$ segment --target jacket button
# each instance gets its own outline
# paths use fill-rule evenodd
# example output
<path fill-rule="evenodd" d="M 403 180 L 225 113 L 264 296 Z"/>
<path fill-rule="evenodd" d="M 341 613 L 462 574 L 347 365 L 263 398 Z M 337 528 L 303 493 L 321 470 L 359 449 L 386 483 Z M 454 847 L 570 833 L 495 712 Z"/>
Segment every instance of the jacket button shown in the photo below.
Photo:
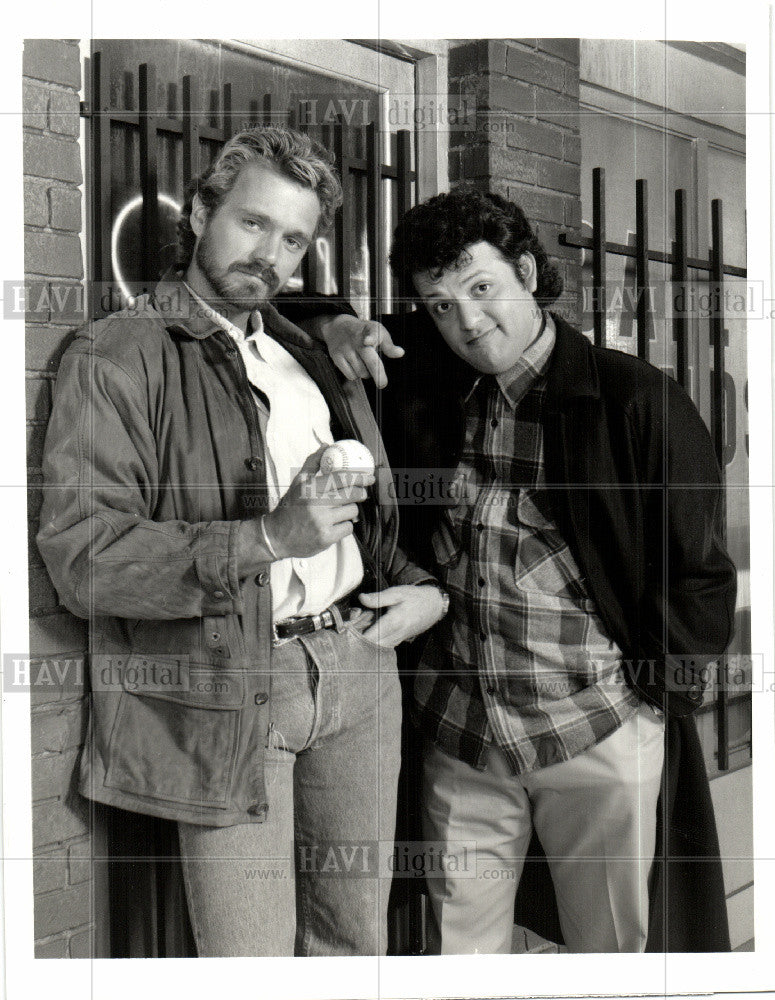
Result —
<path fill-rule="evenodd" d="M 254 704 L 259 705 L 265 704 L 268 700 L 268 694 L 265 692 L 259 692 L 254 695 Z"/>
<path fill-rule="evenodd" d="M 266 816 L 268 809 L 268 805 L 265 803 L 260 803 L 252 805 L 248 808 L 248 814 L 255 816 Z"/>
<path fill-rule="evenodd" d="M 687 692 L 688 696 L 691 700 L 695 701 L 699 701 L 703 698 L 703 693 L 701 688 L 699 684 L 694 683 L 689 686 Z"/>
<path fill-rule="evenodd" d="M 260 571 L 255 578 L 255 583 L 260 587 L 266 586 L 270 579 L 269 574 L 264 571 Z"/>
<path fill-rule="evenodd" d="M 251 456 L 245 460 L 245 464 L 250 471 L 255 471 L 259 469 L 262 465 L 262 461 L 259 457 Z"/>
<path fill-rule="evenodd" d="M 236 357 L 238 353 L 237 349 L 233 347 L 230 347 L 225 350 L 226 357 L 232 360 Z"/>
<path fill-rule="evenodd" d="M 212 595 L 214 599 L 219 600 L 223 599 L 225 595 L 223 591 L 219 590 L 215 590 Z"/>

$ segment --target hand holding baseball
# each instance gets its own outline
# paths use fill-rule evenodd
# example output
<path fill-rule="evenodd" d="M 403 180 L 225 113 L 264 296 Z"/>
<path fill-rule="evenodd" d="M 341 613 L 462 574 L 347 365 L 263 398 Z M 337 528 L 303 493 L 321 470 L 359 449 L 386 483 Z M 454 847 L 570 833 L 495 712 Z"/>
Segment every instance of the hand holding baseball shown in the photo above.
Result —
<path fill-rule="evenodd" d="M 323 446 L 308 457 L 275 510 L 264 516 L 264 527 L 277 558 L 314 556 L 354 532 L 354 521 L 358 518 L 358 503 L 366 499 L 366 488 L 375 482 L 373 472 L 332 471 L 327 473 L 320 472 L 321 458 L 329 446 Z"/>
<path fill-rule="evenodd" d="M 320 461 L 320 472 L 327 473 L 342 471 L 358 472 L 373 474 L 375 469 L 375 462 L 368 448 L 359 441 L 352 439 L 344 439 L 335 442 L 323 451 Z"/>

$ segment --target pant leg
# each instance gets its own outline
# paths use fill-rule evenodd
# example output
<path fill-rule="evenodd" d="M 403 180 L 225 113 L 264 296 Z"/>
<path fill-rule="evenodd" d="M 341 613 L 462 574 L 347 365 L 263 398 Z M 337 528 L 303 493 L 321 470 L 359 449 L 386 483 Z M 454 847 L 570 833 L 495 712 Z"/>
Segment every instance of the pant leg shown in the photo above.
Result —
<path fill-rule="evenodd" d="M 199 957 L 254 956 L 293 956 L 296 929 L 293 845 L 293 753 L 267 750 L 266 775 L 270 797 L 270 808 L 265 822 L 218 828 L 178 823 L 182 867 L 190 919 Z"/>
<path fill-rule="evenodd" d="M 293 776 L 297 754 L 309 745 L 318 713 L 308 656 L 299 642 L 288 642 L 273 650 L 270 696 L 270 727 L 265 755 L 265 781 L 269 808 L 265 821 L 222 828 L 205 827 L 181 822 L 178 826 L 184 882 L 192 928 L 199 956 L 293 956 L 296 928 Z"/>
<path fill-rule="evenodd" d="M 640 952 L 645 948 L 648 926 L 648 878 L 655 851 L 656 812 L 664 755 L 664 722 L 643 702 L 636 713 L 610 736 L 572 760 L 544 768 L 524 781 L 531 798 L 535 827 L 549 861 L 565 942 L 571 952 Z"/>
<path fill-rule="evenodd" d="M 489 750 L 487 768 L 482 772 L 446 754 L 427 740 L 424 751 L 423 796 L 423 825 L 426 842 L 441 846 L 453 854 L 461 849 L 454 845 L 473 841 L 475 860 L 473 871 L 451 872 L 444 877 L 428 877 L 427 883 L 431 904 L 430 952 L 438 954 L 511 953 L 514 918 L 514 901 L 532 831 L 529 800 L 519 779 L 512 774 L 502 753 L 494 747 Z"/>
<path fill-rule="evenodd" d="M 357 631 L 349 627 L 339 633 L 330 629 L 302 640 L 317 668 L 317 698 L 320 709 L 311 746 L 297 757 L 294 785 L 297 862 L 297 918 L 296 955 L 378 955 L 387 952 L 387 907 L 391 881 L 389 871 L 380 870 L 379 857 L 392 849 L 395 832 L 397 783 L 400 763 L 401 697 L 394 650 L 382 649 L 363 639 Z"/>

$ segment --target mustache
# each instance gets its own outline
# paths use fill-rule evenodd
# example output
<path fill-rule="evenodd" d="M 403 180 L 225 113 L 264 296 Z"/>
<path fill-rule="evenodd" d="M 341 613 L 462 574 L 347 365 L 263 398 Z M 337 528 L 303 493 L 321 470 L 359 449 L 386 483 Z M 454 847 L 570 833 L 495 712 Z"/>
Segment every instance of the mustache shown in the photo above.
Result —
<path fill-rule="evenodd" d="M 229 267 L 229 271 L 239 270 L 253 275 L 259 278 L 272 289 L 279 284 L 279 278 L 275 270 L 271 265 L 247 261 L 249 262 L 236 262 Z"/>

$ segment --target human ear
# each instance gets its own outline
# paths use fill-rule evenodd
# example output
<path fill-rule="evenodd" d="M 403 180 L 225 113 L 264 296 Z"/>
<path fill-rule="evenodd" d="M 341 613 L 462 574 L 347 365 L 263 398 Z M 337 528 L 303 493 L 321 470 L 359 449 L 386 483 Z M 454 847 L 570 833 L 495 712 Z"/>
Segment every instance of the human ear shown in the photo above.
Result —
<path fill-rule="evenodd" d="M 525 252 L 519 257 L 518 264 L 518 275 L 526 290 L 534 294 L 537 288 L 537 266 L 535 258 L 531 252 Z"/>
<path fill-rule="evenodd" d="M 190 223 L 195 236 L 199 237 L 204 229 L 209 215 L 209 211 L 202 201 L 198 193 L 195 193 L 192 200 L 192 208 L 190 216 Z"/>

